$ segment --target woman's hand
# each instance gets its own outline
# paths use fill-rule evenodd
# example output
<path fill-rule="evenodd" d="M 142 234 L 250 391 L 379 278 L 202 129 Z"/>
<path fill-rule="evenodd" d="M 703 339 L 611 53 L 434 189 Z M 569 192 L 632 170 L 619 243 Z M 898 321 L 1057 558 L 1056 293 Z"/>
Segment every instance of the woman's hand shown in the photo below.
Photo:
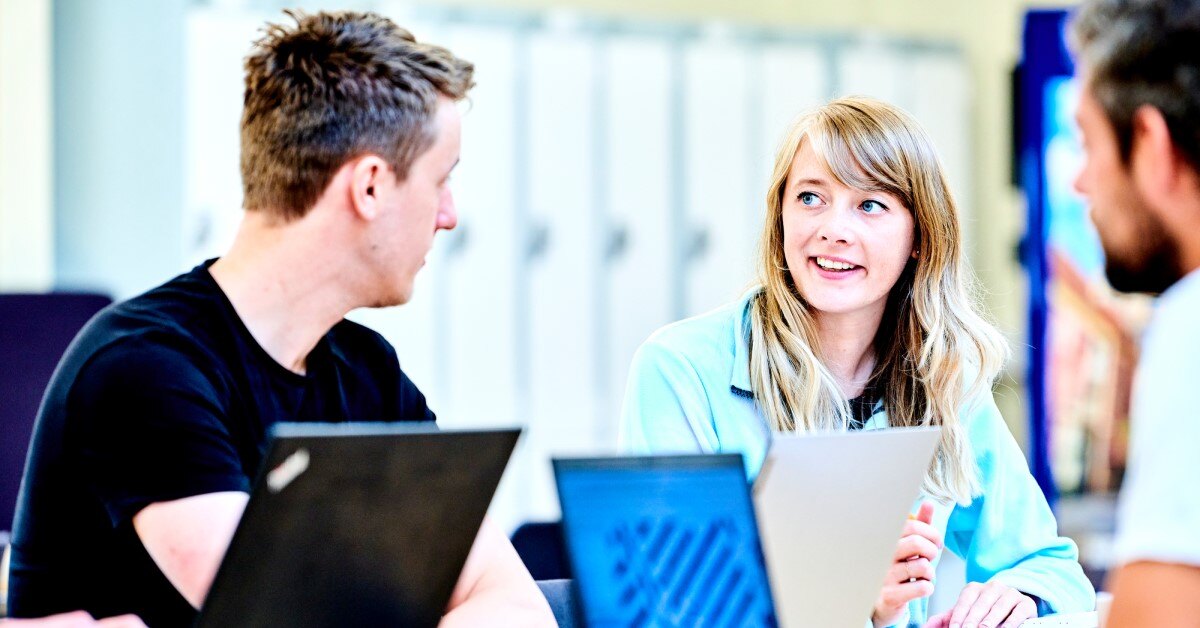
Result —
<path fill-rule="evenodd" d="M 983 583 L 972 582 L 966 585 L 953 609 L 934 616 L 926 623 L 925 628 L 1015 628 L 1021 625 L 1025 620 L 1037 617 L 1037 605 L 1034 599 L 1013 588 L 997 582 Z"/>
<path fill-rule="evenodd" d="M 872 619 L 875 626 L 891 626 L 903 618 L 907 604 L 912 600 L 929 596 L 933 591 L 934 570 L 932 564 L 943 547 L 942 534 L 931 525 L 934 509 L 932 503 L 924 502 L 920 507 L 916 519 L 910 519 L 905 525 L 883 587 L 874 608 Z"/>

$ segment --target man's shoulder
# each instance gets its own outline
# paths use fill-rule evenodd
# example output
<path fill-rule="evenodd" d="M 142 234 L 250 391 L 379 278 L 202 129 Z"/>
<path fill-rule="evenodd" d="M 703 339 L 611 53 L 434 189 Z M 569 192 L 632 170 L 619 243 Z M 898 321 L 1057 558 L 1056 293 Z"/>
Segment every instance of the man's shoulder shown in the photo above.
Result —
<path fill-rule="evenodd" d="M 191 349 L 205 351 L 213 346 L 218 330 L 228 326 L 227 317 L 223 315 L 219 301 L 220 295 L 195 277 L 194 272 L 181 275 L 144 293 L 113 305 L 102 311 L 82 329 L 73 348 L 79 350 L 76 357 L 89 357 L 102 352 L 121 352 L 125 350 L 144 350 L 149 347 L 160 347 L 184 351 Z"/>

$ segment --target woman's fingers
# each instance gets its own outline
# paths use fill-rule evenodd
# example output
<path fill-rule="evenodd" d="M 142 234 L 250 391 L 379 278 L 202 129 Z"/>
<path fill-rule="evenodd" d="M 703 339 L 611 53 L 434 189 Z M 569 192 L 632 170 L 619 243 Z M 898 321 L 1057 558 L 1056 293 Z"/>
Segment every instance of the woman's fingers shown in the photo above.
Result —
<path fill-rule="evenodd" d="M 1022 599 L 1011 612 L 1008 617 L 1001 626 L 1003 628 L 1019 628 L 1027 619 L 1037 618 L 1037 605 L 1032 598 L 1022 594 Z"/>
<path fill-rule="evenodd" d="M 894 563 L 890 571 L 891 575 L 889 579 L 889 583 L 906 583 L 916 580 L 927 580 L 932 581 L 934 576 L 934 569 L 931 562 L 924 558 L 919 558 L 913 560 Z"/>
<path fill-rule="evenodd" d="M 952 610 L 949 622 L 951 626 L 961 626 L 972 608 L 982 592 L 983 586 L 978 583 L 968 583 L 961 592 L 959 597 Z"/>
<path fill-rule="evenodd" d="M 1003 591 L 990 610 L 979 620 L 978 625 L 982 627 L 997 628 L 1007 619 L 1008 619 L 1019 604 L 1022 599 L 1028 599 L 1019 592 L 1012 588 L 1005 587 L 1006 591 Z"/>
<path fill-rule="evenodd" d="M 1013 588 L 996 582 L 985 584 L 971 583 L 966 586 L 952 610 L 948 624 L 950 628 L 997 628 L 1002 625 L 1009 626 L 1019 626 L 1024 620 L 1036 615 L 1036 606 L 1032 599 Z"/>
<path fill-rule="evenodd" d="M 927 524 L 932 524 L 934 512 L 934 507 L 933 503 L 926 501 L 921 503 L 915 519 Z"/>
<path fill-rule="evenodd" d="M 912 600 L 927 597 L 933 593 L 933 583 L 927 580 L 916 580 L 918 581 L 893 584 L 884 587 L 880 601 L 885 607 L 898 609 L 906 605 Z"/>
<path fill-rule="evenodd" d="M 940 549 L 944 546 L 942 532 L 930 524 L 915 519 L 911 519 L 906 521 L 901 533 L 901 538 L 912 536 L 920 536 L 927 539 Z"/>
<path fill-rule="evenodd" d="M 951 615 L 951 611 L 946 611 L 930 617 L 923 628 L 949 628 L 949 623 Z"/>
<path fill-rule="evenodd" d="M 899 542 L 894 557 L 895 561 L 909 560 L 913 557 L 922 557 L 932 561 L 936 559 L 939 553 L 941 548 L 927 538 L 919 535 L 904 536 Z"/>

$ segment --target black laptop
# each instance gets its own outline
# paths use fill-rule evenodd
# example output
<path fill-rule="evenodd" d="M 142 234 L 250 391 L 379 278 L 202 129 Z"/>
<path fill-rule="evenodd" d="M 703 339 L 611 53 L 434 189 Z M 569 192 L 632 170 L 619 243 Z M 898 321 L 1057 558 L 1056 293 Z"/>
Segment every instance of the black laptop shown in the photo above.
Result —
<path fill-rule="evenodd" d="M 441 618 L 518 437 L 520 429 L 443 431 L 430 424 L 279 424 L 274 429 L 270 449 L 243 516 L 198 619 L 199 627 L 268 626 L 436 626 Z"/>

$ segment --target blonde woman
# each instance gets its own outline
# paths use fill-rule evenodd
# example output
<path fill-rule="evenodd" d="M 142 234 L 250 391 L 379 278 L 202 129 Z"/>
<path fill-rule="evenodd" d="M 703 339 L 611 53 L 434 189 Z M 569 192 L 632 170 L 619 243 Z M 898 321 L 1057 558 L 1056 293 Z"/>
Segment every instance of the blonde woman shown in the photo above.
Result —
<path fill-rule="evenodd" d="M 874 625 L 1016 626 L 1031 616 L 1093 609 L 1094 591 L 1078 564 L 1075 544 L 1057 535 L 1055 519 L 994 403 L 990 388 L 1008 352 L 1000 333 L 978 313 L 965 266 L 957 211 L 929 137 L 907 113 L 884 103 L 861 97 L 836 100 L 795 122 L 776 158 L 757 266 L 759 285 L 732 305 L 661 329 L 645 342 L 634 358 L 622 415 L 621 446 L 626 452 L 742 452 L 752 476 L 757 474 L 773 433 L 940 425 L 943 437 L 924 485 L 918 516 L 906 524 L 871 619 Z M 950 610 L 928 619 L 926 603 L 942 547 L 965 559 L 969 583 Z"/>

